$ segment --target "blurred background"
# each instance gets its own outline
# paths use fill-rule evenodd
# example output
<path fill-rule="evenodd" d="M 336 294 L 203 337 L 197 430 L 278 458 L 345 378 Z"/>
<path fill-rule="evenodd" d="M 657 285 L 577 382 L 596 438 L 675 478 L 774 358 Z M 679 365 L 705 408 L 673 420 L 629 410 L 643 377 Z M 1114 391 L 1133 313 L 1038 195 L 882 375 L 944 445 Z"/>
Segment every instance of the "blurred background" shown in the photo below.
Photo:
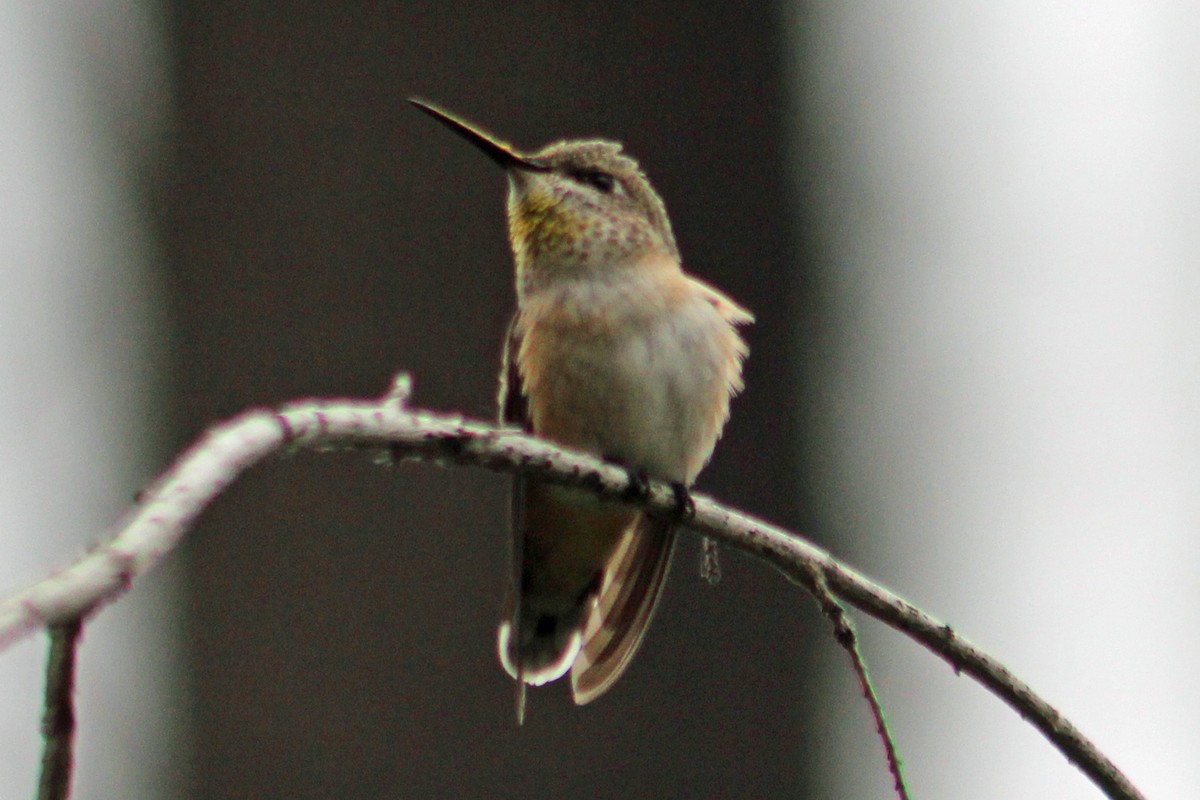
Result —
<path fill-rule="evenodd" d="M 0 300 L 0 592 L 36 579 L 96 541 L 135 492 L 214 419 L 303 396 L 378 396 L 398 369 L 412 373 L 417 406 L 491 418 L 501 336 L 514 301 L 503 217 L 504 179 L 487 160 L 402 102 L 409 94 L 429 98 L 524 148 L 567 136 L 621 139 L 665 197 L 688 268 L 756 312 L 745 392 L 699 488 L 811 537 L 993 651 L 1080 726 L 1151 797 L 1180 797 L 1200 780 L 1195 720 L 1200 708 L 1184 666 L 1195 662 L 1200 522 L 1200 188 L 1200 9 L 1186 3 L 787 2 L 757 5 L 668 3 L 373 4 L 25 2 L 0 3 L 0 267 L 8 278 Z M 492 636 L 507 578 L 506 478 L 477 470 L 374 466 L 366 456 L 305 453 L 255 469 L 210 508 L 179 553 L 87 628 L 80 659 L 78 797 L 890 797 L 879 741 L 845 661 L 807 597 L 769 568 L 729 551 L 716 589 L 699 580 L 697 540 L 684 536 L 652 632 L 625 678 L 597 704 L 576 709 L 561 685 L 532 693 L 526 726 L 514 727 L 511 686 L 495 661 Z M 926 798 L 1097 797 L 1100 793 L 1010 709 L 906 639 L 865 619 L 859 627 L 916 796 Z M 36 776 L 43 639 L 0 654 L 0 796 L 30 797 Z"/>

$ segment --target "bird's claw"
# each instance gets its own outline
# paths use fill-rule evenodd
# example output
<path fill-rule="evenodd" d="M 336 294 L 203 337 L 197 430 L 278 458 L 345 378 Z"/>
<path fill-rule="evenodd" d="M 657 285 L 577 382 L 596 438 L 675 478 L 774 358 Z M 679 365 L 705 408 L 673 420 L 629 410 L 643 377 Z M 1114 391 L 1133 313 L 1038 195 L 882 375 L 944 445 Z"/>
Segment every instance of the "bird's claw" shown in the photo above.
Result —
<path fill-rule="evenodd" d="M 694 519 L 696 512 L 695 503 L 691 496 L 690 491 L 683 483 L 675 481 L 670 484 L 674 496 L 675 504 L 675 511 L 679 521 L 686 523 Z"/>
<path fill-rule="evenodd" d="M 625 467 L 628 480 L 626 488 L 623 493 L 623 498 L 627 500 L 644 500 L 649 497 L 650 491 L 650 483 L 647 473 L 643 470 L 639 470 L 629 467 Z"/>

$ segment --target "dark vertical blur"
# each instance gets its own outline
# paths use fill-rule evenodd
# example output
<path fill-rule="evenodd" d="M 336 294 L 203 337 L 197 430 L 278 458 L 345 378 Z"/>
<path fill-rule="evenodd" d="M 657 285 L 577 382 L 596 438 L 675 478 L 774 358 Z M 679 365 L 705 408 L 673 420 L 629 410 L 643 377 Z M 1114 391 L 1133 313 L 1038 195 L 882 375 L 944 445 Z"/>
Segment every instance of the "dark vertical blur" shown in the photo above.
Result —
<path fill-rule="evenodd" d="M 483 157 L 402 102 L 410 93 L 433 100 L 522 147 L 559 138 L 599 135 L 624 141 L 665 197 L 689 268 L 756 312 L 745 394 L 699 488 L 788 525 L 805 524 L 792 444 L 800 434 L 792 349 L 799 258 L 788 237 L 794 210 L 787 208 L 780 14 L 768 5 L 661 3 L 438 3 L 317 5 L 209 2 L 173 4 L 179 102 L 180 177 L 169 211 L 177 440 L 184 443 L 208 422 L 244 408 L 307 395 L 377 396 L 397 369 L 412 373 L 418 406 L 491 418 L 500 335 L 513 303 L 503 216 L 504 180 Z M 562 796 L 761 796 L 797 792 L 807 767 L 804 738 L 821 734 L 811 707 L 813 650 L 831 650 L 803 595 L 763 565 L 725 553 L 725 580 L 714 590 L 698 580 L 696 540 L 685 536 L 660 613 L 636 662 L 614 691 L 589 708 L 575 708 L 560 685 L 532 693 L 525 728 L 514 726 L 511 685 L 494 660 L 493 633 L 507 570 L 506 478 L 477 471 L 417 465 L 388 470 L 362 456 L 305 454 L 258 468 L 207 513 L 188 547 L 196 762 L 193 797 Z"/>

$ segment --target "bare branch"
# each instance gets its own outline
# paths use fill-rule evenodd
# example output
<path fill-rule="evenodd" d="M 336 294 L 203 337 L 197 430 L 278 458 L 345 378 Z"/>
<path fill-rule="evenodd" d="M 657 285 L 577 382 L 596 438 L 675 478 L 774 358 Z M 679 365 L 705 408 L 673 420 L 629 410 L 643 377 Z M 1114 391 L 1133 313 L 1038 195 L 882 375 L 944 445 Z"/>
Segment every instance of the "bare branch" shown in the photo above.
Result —
<path fill-rule="evenodd" d="M 409 410 L 403 405 L 409 390 L 403 376 L 384 399 L 378 402 L 313 400 L 289 405 L 277 411 L 250 411 L 213 427 L 172 465 L 113 530 L 112 539 L 69 567 L 0 602 L 0 649 L 38 628 L 83 618 L 123 593 L 132 581 L 154 567 L 179 541 L 199 512 L 242 472 L 269 455 L 287 447 L 323 449 L 346 447 L 377 450 L 398 458 L 476 465 L 497 471 L 526 473 L 543 481 L 586 488 L 607 499 L 638 505 L 651 514 L 675 520 L 678 506 L 670 485 L 654 481 L 644 498 L 627 498 L 627 471 L 588 456 L 557 448 L 533 437 L 452 416 Z M 994 658 L 956 634 L 953 629 L 833 558 L 828 552 L 786 530 L 722 506 L 708 496 L 694 494 L 695 514 L 686 527 L 769 561 L 802 587 L 811 585 L 813 573 L 821 576 L 831 593 L 912 638 L 944 659 L 958 672 L 970 675 L 1027 719 L 1112 799 L 1140 800 L 1144 797 L 1103 753 L 1053 707 Z"/>
<path fill-rule="evenodd" d="M 883 745 L 894 787 L 899 800 L 910 800 L 910 795 L 903 775 L 902 764 L 881 703 L 873 684 L 859 645 L 857 634 L 851 621 L 846 615 L 844 608 L 831 593 L 821 573 L 815 570 L 810 573 L 806 586 L 833 627 L 835 640 L 848 653 L 862 693 L 871 711 L 877 731 Z"/>
<path fill-rule="evenodd" d="M 69 797 L 72 766 L 75 725 L 74 705 L 75 665 L 76 649 L 82 623 L 78 618 L 67 622 L 53 625 L 50 629 L 50 645 L 46 671 L 45 706 L 43 725 L 44 748 L 37 800 L 65 800 Z"/>

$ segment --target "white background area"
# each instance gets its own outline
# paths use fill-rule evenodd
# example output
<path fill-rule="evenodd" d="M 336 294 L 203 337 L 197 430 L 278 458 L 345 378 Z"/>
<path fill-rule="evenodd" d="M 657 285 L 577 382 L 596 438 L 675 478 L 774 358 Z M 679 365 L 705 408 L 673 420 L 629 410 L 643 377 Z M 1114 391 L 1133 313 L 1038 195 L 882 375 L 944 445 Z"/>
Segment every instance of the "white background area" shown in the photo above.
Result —
<path fill-rule="evenodd" d="M 137 175 L 153 157 L 165 107 L 158 22 L 138 4 L 96 0 L 89 2 L 0 2 L 0 341 L 0 594 L 12 591 L 68 563 L 101 537 L 148 475 L 161 420 L 149 415 L 161 405 L 155 380 L 162 327 L 154 324 L 154 247 L 139 205 Z M 155 574 L 85 627 L 78 662 L 78 746 L 73 798 L 156 798 L 177 796 L 182 758 L 168 759 L 178 733 L 174 718 L 185 705 L 170 647 L 175 632 L 169 577 Z M 38 635 L 0 654 L 0 798 L 33 798 L 39 763 L 45 635 Z"/>
<path fill-rule="evenodd" d="M 833 466 L 821 477 L 829 542 L 858 541 L 846 557 L 998 656 L 1093 738 L 1150 798 L 1191 798 L 1200 784 L 1200 695 L 1194 680 L 1200 612 L 1200 10 L 1184 2 L 867 2 L 844 0 L 794 8 L 790 18 L 796 80 L 797 164 L 820 227 L 818 268 L 834 314 L 822 322 L 832 344 L 824 375 L 831 395 L 820 404 Z M 1102 795 L 1008 707 L 907 640 L 864 621 L 865 649 L 893 723 L 915 798 L 1096 798 Z M 828 797 L 888 797 L 883 759 L 863 708 L 846 708 L 818 758 L 828 771 Z"/>

